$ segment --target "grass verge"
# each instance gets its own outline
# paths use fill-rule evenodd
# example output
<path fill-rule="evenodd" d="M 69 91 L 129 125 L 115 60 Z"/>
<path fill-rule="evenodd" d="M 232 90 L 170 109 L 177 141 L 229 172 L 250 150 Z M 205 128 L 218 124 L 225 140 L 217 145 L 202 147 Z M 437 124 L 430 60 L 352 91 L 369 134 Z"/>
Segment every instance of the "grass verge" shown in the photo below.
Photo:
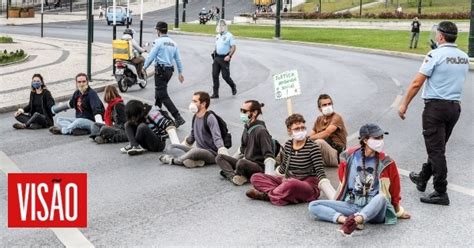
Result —
<path fill-rule="evenodd" d="M 418 45 L 418 49 L 409 49 L 410 32 L 406 31 L 387 30 L 351 29 L 317 28 L 289 27 L 282 27 L 281 32 L 282 40 L 299 41 L 315 43 L 333 44 L 357 47 L 377 49 L 420 54 L 426 54 L 430 49 L 428 43 L 429 32 L 421 32 Z M 272 39 L 274 35 L 274 26 L 232 25 L 230 25 L 229 30 L 235 36 L 248 37 L 255 38 Z M 211 25 L 183 24 L 180 27 L 182 31 L 209 34 L 215 34 L 215 26 Z M 457 43 L 460 49 L 467 52 L 468 40 L 468 33 L 459 33 Z"/>
<path fill-rule="evenodd" d="M 11 37 L 5 36 L 0 36 L 0 43 L 13 43 L 13 39 Z"/>

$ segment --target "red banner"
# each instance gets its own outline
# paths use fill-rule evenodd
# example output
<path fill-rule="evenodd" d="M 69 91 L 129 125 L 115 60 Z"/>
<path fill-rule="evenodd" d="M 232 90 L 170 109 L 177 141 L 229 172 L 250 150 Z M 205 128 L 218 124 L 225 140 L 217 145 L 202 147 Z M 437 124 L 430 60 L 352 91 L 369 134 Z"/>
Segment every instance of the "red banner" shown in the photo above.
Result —
<path fill-rule="evenodd" d="M 8 173 L 8 227 L 22 228 L 45 227 L 87 227 L 87 173 Z"/>

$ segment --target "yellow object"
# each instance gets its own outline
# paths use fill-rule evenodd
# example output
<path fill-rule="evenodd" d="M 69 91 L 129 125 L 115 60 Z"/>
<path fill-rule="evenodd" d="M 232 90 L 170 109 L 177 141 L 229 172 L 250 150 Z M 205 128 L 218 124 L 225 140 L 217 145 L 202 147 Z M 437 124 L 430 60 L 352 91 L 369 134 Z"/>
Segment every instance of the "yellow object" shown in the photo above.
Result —
<path fill-rule="evenodd" d="M 133 53 L 133 49 L 132 44 L 130 41 L 119 39 L 121 40 L 114 40 L 112 41 L 113 55 L 113 59 L 130 60 L 133 56 L 132 51 Z"/>
<path fill-rule="evenodd" d="M 275 3 L 275 0 L 254 0 L 254 4 L 257 5 L 263 5 L 268 6 Z"/>

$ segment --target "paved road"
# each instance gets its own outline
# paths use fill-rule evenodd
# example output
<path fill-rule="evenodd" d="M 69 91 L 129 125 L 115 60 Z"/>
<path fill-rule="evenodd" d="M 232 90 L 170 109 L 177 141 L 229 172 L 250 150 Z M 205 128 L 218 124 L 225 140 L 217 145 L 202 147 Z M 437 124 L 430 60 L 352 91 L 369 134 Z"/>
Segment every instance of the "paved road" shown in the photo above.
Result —
<path fill-rule="evenodd" d="M 451 207 L 424 205 L 419 202 L 419 194 L 406 176 L 402 176 L 402 204 L 414 217 L 395 226 L 367 225 L 365 230 L 355 234 L 353 238 L 343 238 L 336 232 L 338 225 L 314 221 L 308 214 L 307 204 L 279 207 L 247 199 L 244 193 L 250 186 L 236 187 L 221 179 L 216 165 L 194 170 L 159 164 L 157 154 L 148 153 L 138 158 L 119 154 L 120 145 L 96 145 L 84 137 L 53 137 L 46 131 L 15 131 L 10 127 L 13 122 L 12 113 L 0 115 L 1 149 L 26 172 L 87 172 L 89 183 L 89 227 L 80 231 L 96 246 L 138 245 L 237 246 L 309 246 L 319 245 L 342 246 L 413 246 L 447 246 L 472 247 L 473 218 L 471 214 L 473 203 L 472 161 L 469 156 L 474 147 L 473 116 L 473 85 L 474 73 L 470 72 L 464 91 L 462 113 L 448 147 L 449 181 L 456 189 L 450 189 Z M 393 104 L 417 70 L 421 61 L 311 46 L 301 46 L 277 42 L 238 40 L 238 49 L 231 66 L 232 74 L 238 85 L 239 94 L 232 98 L 229 87 L 224 86 L 221 91 L 221 99 L 211 102 L 211 108 L 228 121 L 236 145 L 241 129 L 237 110 L 245 99 L 258 99 L 266 104 L 263 117 L 273 135 L 282 142 L 287 138 L 284 123 L 286 103 L 273 98 L 271 75 L 289 69 L 299 69 L 303 94 L 293 99 L 295 111 L 304 114 L 309 128 L 317 116 L 316 99 L 321 92 L 333 95 L 336 111 L 344 116 L 351 137 L 366 122 L 377 122 L 391 134 L 386 137 L 386 152 L 395 158 L 400 169 L 408 171 L 417 170 L 426 158 L 421 132 L 421 112 L 424 104 L 416 97 L 405 121 L 399 120 Z M 186 82 L 181 85 L 174 76 L 169 87 L 170 94 L 181 109 L 187 108 L 193 91 L 211 89 L 211 63 L 209 54 L 212 49 L 213 38 L 175 35 L 175 40 L 180 44 L 185 68 Z M 6 228 L 5 224 L 0 227 L 0 243 L 6 246 L 61 246 L 52 231 L 36 229 L 15 230 Z M 51 35 L 65 34 L 74 39 L 84 39 L 85 31 L 72 23 L 68 31 L 58 26 Z M 151 85 L 144 90 L 133 88 L 124 96 L 148 100 L 154 99 Z M 0 173 L 0 206 L 6 206 L 6 177 Z M 184 137 L 189 129 L 191 116 L 188 112 L 183 112 L 188 123 L 179 131 L 179 136 Z M 96 33 L 96 40 L 107 42 L 109 34 L 106 30 Z M 6 208 L 0 208 L 0 223 L 6 223 Z M 335 184 L 335 169 L 327 169 L 328 173 Z M 145 34 L 145 40 L 153 40 L 154 34 Z M 22 28 L 16 27 L 10 32 L 24 32 Z M 351 139 L 349 144 L 355 144 L 357 140 Z"/>

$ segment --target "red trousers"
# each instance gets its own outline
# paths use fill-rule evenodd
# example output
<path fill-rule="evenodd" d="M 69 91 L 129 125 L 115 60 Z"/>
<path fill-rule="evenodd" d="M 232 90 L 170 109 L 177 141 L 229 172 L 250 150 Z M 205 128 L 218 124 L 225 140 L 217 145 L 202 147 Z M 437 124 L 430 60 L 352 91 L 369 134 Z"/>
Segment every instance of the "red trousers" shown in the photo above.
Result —
<path fill-rule="evenodd" d="M 250 180 L 255 189 L 261 192 L 267 193 L 272 204 L 280 206 L 305 202 L 310 202 L 318 198 L 320 194 L 318 187 L 318 180 L 313 176 L 302 179 L 294 179 L 296 178 L 285 179 L 280 176 L 274 176 L 261 173 L 257 173 L 252 176 Z"/>

